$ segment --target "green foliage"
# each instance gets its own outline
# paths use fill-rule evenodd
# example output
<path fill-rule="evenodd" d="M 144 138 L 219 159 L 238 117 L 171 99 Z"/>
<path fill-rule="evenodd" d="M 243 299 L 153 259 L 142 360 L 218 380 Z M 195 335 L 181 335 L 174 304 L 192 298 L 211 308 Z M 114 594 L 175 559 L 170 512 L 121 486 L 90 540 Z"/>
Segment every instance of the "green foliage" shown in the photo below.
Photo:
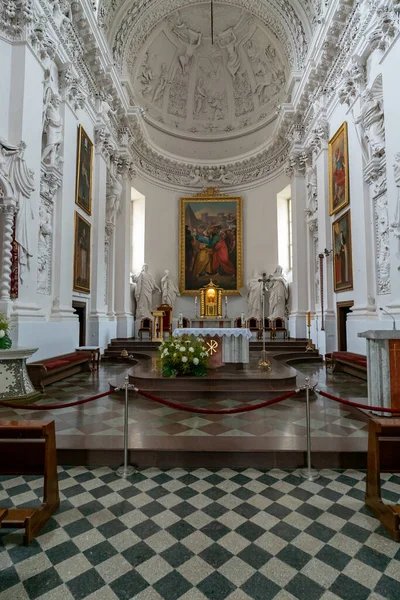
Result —
<path fill-rule="evenodd" d="M 197 338 L 193 336 L 188 336 L 180 337 L 171 337 L 166 341 L 162 342 L 159 349 L 158 363 L 164 377 L 173 377 L 177 375 L 198 376 L 205 376 L 208 365 L 208 356 L 203 338 Z"/>

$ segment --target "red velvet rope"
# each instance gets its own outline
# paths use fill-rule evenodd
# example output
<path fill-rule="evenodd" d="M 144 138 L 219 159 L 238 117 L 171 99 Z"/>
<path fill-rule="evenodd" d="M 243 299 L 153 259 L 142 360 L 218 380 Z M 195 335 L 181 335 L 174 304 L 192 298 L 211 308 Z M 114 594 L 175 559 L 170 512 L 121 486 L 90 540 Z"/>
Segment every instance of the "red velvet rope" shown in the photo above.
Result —
<path fill-rule="evenodd" d="M 371 411 L 371 410 L 396 414 L 400 414 L 400 409 L 386 408 L 381 407 L 377 406 L 372 406 L 350 401 L 339 397 L 336 397 L 328 393 L 322 391 L 318 391 L 319 394 L 331 400 L 347 405 Z"/>
<path fill-rule="evenodd" d="M 234 414 L 248 412 L 263 408 L 274 404 L 280 402 L 293 396 L 298 392 L 295 391 L 289 392 L 277 398 L 274 398 L 255 405 L 249 405 L 241 408 L 237 407 L 237 408 L 217 410 L 192 407 L 162 399 L 142 390 L 138 390 L 138 393 L 145 398 L 152 400 L 174 409 L 195 413 L 204 414 Z"/>
<path fill-rule="evenodd" d="M 17 409 L 34 410 L 50 410 L 61 409 L 75 406 L 82 405 L 109 395 L 114 392 L 109 391 L 98 395 L 85 399 L 72 402 L 67 404 L 59 405 L 50 405 L 52 404 L 38 406 L 33 404 L 29 405 L 26 405 L 1 401 L 0 400 L 0 405 L 9 408 Z"/>

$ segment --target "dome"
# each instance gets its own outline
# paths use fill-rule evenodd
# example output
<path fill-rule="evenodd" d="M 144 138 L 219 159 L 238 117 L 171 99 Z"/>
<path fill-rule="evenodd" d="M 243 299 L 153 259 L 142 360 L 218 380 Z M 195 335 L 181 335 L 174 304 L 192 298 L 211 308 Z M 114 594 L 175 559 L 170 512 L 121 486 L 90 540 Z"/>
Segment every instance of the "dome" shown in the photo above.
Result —
<path fill-rule="evenodd" d="M 227 138 L 250 132 L 261 127 L 276 114 L 277 108 L 286 97 L 288 64 L 277 44 L 271 39 L 261 21 L 243 9 L 216 4 L 214 8 L 214 39 L 212 43 L 210 27 L 210 5 L 200 4 L 178 11 L 162 21 L 146 40 L 132 66 L 131 75 L 132 90 L 135 103 L 144 108 L 146 120 L 155 127 L 165 132 L 195 140 L 212 140 L 216 138 Z"/>

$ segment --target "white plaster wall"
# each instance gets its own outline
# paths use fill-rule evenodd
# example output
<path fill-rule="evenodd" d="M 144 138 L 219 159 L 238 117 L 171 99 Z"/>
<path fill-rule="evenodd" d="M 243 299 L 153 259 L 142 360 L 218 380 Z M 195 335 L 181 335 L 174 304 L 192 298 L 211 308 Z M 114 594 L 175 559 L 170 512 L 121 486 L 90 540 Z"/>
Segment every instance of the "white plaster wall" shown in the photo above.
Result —
<path fill-rule="evenodd" d="M 243 201 L 243 279 L 245 283 L 249 278 L 253 269 L 269 273 L 273 271 L 278 263 L 277 195 L 288 183 L 287 177 L 283 175 L 268 184 L 246 191 L 234 192 L 235 195 L 242 195 Z M 145 196 L 145 262 L 149 264 L 149 269 L 159 284 L 165 269 L 170 269 L 177 281 L 179 274 L 179 197 L 190 196 L 194 193 L 185 194 L 163 189 L 137 176 L 133 183 L 136 189 Z M 177 298 L 174 314 L 181 312 L 187 317 L 194 317 L 194 296 Z M 246 300 L 239 296 L 229 296 L 228 301 L 228 317 L 238 317 L 242 311 L 246 312 Z M 154 294 L 154 304 L 160 299 L 160 295 Z"/>
<path fill-rule="evenodd" d="M 0 136 L 8 140 L 9 114 L 10 87 L 11 85 L 11 45 L 5 41 L 0 39 L 0 56 L 1 74 L 0 97 Z"/>

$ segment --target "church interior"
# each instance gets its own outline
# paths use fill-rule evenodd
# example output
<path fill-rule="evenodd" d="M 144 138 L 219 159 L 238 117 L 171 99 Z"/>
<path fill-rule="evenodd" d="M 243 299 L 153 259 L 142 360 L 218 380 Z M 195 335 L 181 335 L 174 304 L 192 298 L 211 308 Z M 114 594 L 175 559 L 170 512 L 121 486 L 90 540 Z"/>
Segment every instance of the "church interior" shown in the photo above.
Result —
<path fill-rule="evenodd" d="M 400 46 L 400 0 L 28 0 L 1 0 L 0 17 L 0 600 L 400 600 L 400 122 L 398 110 Z"/>

